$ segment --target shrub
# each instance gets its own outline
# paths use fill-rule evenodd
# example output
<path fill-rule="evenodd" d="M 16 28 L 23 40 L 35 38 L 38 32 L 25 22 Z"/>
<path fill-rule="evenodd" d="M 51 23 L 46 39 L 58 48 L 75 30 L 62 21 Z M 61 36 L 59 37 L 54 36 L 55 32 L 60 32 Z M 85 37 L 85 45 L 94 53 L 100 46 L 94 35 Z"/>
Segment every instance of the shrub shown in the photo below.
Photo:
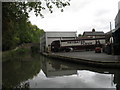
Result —
<path fill-rule="evenodd" d="M 15 53 L 21 55 L 28 53 L 30 50 L 26 48 L 20 48 L 16 50 L 15 49 Z"/>

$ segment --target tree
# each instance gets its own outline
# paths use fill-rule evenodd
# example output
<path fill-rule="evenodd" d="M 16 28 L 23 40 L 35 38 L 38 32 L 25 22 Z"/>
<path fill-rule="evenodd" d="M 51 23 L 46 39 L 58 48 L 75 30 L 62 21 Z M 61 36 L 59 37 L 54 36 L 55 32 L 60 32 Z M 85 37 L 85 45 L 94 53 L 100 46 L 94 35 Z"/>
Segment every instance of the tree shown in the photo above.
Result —
<path fill-rule="evenodd" d="M 78 37 L 81 37 L 83 35 L 79 34 Z"/>
<path fill-rule="evenodd" d="M 33 35 L 29 33 L 31 33 L 34 32 L 29 30 L 31 30 L 31 26 L 28 20 L 29 17 L 28 14 L 30 12 L 33 10 L 34 11 L 36 16 L 41 15 L 39 16 L 44 17 L 44 15 L 40 12 L 43 10 L 48 9 L 50 12 L 51 13 L 54 11 L 52 10 L 54 6 L 55 6 L 63 11 L 63 7 L 70 5 L 69 2 L 69 0 L 68 1 L 54 0 L 44 0 L 46 1 L 32 2 L 2 2 L 2 30 L 3 28 L 2 33 L 2 48 L 3 50 L 7 50 L 12 49 L 17 46 L 17 45 L 22 43 L 31 41 L 31 36 Z M 46 7 L 44 6 L 43 5 L 44 2 L 46 5 Z M 37 31 L 35 32 L 43 32 L 39 30 Z M 37 36 L 37 33 L 36 34 Z"/>

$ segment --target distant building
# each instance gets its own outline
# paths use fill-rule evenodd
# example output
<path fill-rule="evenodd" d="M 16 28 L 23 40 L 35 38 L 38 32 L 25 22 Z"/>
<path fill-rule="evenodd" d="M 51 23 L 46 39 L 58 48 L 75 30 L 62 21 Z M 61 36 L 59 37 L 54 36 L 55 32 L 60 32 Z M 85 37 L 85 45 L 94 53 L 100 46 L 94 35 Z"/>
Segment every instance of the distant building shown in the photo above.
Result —
<path fill-rule="evenodd" d="M 115 18 L 115 29 L 112 30 L 106 33 L 105 36 L 106 37 L 106 41 L 108 44 L 110 44 L 108 45 L 109 46 L 109 50 L 108 51 L 110 51 L 110 53 L 109 54 L 120 55 L 120 2 L 118 3 L 118 12 Z M 109 45 L 110 45 L 110 46 Z"/>
<path fill-rule="evenodd" d="M 113 34 L 114 44 L 113 49 L 114 47 L 114 54 L 119 54 L 120 56 L 120 8 L 118 8 L 118 14 L 116 15 L 115 22 L 115 32 Z M 119 5 L 118 7 L 120 7 L 120 2 L 119 2 L 118 6 Z"/>
<path fill-rule="evenodd" d="M 120 9 L 120 0 L 118 3 L 118 12 Z"/>
<path fill-rule="evenodd" d="M 113 36 L 112 36 L 115 31 L 115 29 L 111 30 L 109 32 L 105 33 L 106 44 L 108 42 L 113 43 Z"/>
<path fill-rule="evenodd" d="M 66 40 L 75 39 L 76 37 L 76 32 L 75 31 L 71 32 L 73 31 L 70 32 L 66 31 L 62 32 L 58 31 L 60 32 L 54 31 L 47 31 L 47 33 L 46 31 L 42 37 L 40 37 L 40 50 L 41 52 L 45 52 L 49 49 L 47 48 L 50 47 L 52 42 L 56 40 Z"/>
<path fill-rule="evenodd" d="M 105 35 L 103 31 L 95 31 L 95 29 L 92 29 L 92 31 L 85 31 L 83 34 L 84 37 L 94 38 L 98 38 L 105 37 Z"/>
<path fill-rule="evenodd" d="M 115 23 L 115 28 L 116 30 L 120 28 L 120 11 L 119 9 L 117 16 L 116 14 Z"/>

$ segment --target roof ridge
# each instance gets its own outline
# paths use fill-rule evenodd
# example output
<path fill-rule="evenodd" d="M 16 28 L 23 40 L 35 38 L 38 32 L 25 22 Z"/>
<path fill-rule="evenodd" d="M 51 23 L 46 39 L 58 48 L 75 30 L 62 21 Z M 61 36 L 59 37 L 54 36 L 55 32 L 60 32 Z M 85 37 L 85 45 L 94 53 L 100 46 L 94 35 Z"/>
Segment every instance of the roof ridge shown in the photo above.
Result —
<path fill-rule="evenodd" d="M 91 31 L 83 31 L 86 32 L 93 32 Z M 102 31 L 94 31 L 97 32 L 104 32 Z"/>

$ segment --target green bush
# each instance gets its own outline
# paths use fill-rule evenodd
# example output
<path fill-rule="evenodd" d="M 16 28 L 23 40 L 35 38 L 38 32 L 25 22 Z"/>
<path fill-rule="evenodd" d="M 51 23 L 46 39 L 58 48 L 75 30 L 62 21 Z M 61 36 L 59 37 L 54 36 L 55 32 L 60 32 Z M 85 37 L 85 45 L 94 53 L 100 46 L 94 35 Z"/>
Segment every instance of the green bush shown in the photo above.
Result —
<path fill-rule="evenodd" d="M 28 53 L 30 50 L 26 48 L 20 48 L 14 51 L 16 52 L 13 53 L 21 55 Z"/>
<path fill-rule="evenodd" d="M 19 49 L 14 50 L 16 49 L 8 51 L 7 51 L 3 53 L 2 54 L 2 61 L 6 61 L 14 59 L 16 59 L 16 60 L 20 58 L 21 56 L 24 57 L 25 55 L 30 53 L 30 49 L 24 48 L 17 48 Z"/>

